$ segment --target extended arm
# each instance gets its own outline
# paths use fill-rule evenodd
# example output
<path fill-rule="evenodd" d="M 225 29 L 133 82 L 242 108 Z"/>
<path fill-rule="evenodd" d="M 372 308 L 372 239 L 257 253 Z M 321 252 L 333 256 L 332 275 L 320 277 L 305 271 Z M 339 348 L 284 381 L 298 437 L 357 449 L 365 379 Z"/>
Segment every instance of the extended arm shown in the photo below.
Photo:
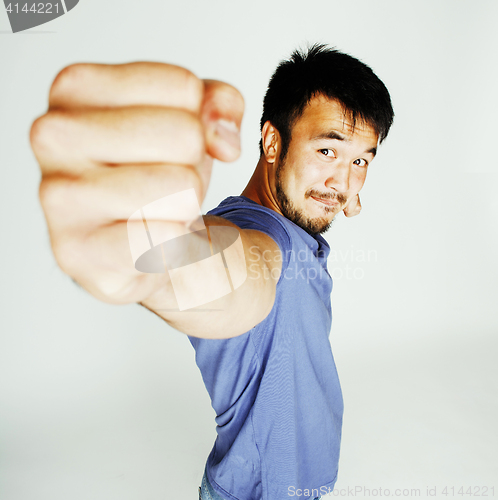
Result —
<path fill-rule="evenodd" d="M 202 306 L 178 312 L 178 305 L 167 264 L 164 273 L 144 273 L 136 269 L 130 252 L 129 217 L 156 200 L 192 189 L 201 204 L 208 187 L 213 157 L 227 162 L 236 159 L 240 152 L 239 130 L 243 112 L 243 99 L 236 89 L 222 82 L 200 80 L 184 68 L 156 63 L 134 63 L 122 65 L 77 64 L 64 69 L 56 78 L 50 92 L 48 112 L 33 123 L 30 140 L 42 172 L 40 199 L 46 216 L 54 254 L 62 270 L 98 299 L 112 303 L 141 303 L 183 332 L 202 337 L 228 337 L 242 334 L 263 319 L 272 307 L 280 262 L 276 259 L 254 261 L 254 254 L 278 255 L 278 247 L 270 237 L 256 231 L 240 231 L 241 251 L 235 262 L 236 268 L 252 265 L 243 284 L 236 289 Z M 148 220 L 149 229 L 155 227 L 167 241 L 184 234 L 198 215 L 187 205 L 179 203 L 173 210 Z M 184 292 L 215 287 L 216 275 L 199 273 L 177 282 Z M 196 262 L 196 251 L 204 256 L 213 243 L 201 235 L 195 235 L 185 251 L 192 252 L 188 262 Z M 207 227 L 234 226 L 222 219 L 205 217 Z M 174 252 L 168 256 L 170 262 L 176 259 Z"/>

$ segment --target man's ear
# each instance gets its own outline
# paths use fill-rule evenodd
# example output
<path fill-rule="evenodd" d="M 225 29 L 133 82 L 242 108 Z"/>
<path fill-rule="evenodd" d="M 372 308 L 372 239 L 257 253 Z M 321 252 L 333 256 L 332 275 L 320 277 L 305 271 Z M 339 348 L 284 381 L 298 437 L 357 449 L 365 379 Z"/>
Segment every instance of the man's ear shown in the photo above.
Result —
<path fill-rule="evenodd" d="M 265 158 L 268 163 L 274 163 L 277 158 L 280 149 L 281 141 L 280 135 L 277 129 L 272 125 L 270 121 L 266 121 L 263 127 L 261 132 L 262 138 L 262 142 L 263 150 Z"/>

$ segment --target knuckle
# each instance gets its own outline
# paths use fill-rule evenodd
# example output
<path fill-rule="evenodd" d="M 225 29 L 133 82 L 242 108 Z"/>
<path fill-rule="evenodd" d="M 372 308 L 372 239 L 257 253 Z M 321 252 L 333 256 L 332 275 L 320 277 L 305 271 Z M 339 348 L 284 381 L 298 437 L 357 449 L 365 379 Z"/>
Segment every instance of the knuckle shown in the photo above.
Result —
<path fill-rule="evenodd" d="M 48 177 L 42 178 L 39 188 L 39 196 L 40 202 L 44 211 L 49 218 L 58 215 L 62 216 L 75 198 L 75 183 L 74 179 L 59 175 L 52 175 Z"/>
<path fill-rule="evenodd" d="M 36 119 L 31 126 L 30 135 L 30 140 L 32 148 L 35 153 L 50 149 L 54 142 L 54 140 L 62 134 L 66 128 L 67 122 L 67 118 L 63 113 L 55 111 L 51 111 Z"/>
<path fill-rule="evenodd" d="M 187 69 L 183 68 L 182 69 L 184 76 L 184 88 L 187 95 L 190 101 L 190 108 L 196 111 L 200 109 L 203 97 L 204 90 L 204 86 L 202 81 L 193 73 Z"/>
<path fill-rule="evenodd" d="M 31 126 L 29 137 L 32 149 L 36 152 L 44 141 L 44 134 L 46 130 L 46 115 L 42 115 L 44 116 L 39 117 L 35 120 Z"/>
<path fill-rule="evenodd" d="M 90 65 L 80 63 L 76 63 L 63 68 L 57 75 L 54 80 L 51 87 L 49 97 L 49 102 L 53 105 L 58 104 L 59 99 L 60 100 L 74 88 L 77 83 L 81 81 L 81 78 L 85 76 L 90 70 Z"/>

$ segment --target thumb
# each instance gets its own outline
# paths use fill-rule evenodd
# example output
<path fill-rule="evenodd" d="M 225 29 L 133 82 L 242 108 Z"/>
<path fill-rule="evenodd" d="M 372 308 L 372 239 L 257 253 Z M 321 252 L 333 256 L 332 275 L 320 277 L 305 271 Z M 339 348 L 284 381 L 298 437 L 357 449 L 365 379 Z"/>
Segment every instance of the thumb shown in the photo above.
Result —
<path fill-rule="evenodd" d="M 244 100 L 241 94 L 235 87 L 223 82 L 212 80 L 204 80 L 204 96 L 201 111 L 201 118 L 206 130 L 206 148 L 209 155 L 222 161 L 235 161 L 239 156 L 241 151 L 240 140 L 240 131 L 241 123 L 244 111 Z"/>

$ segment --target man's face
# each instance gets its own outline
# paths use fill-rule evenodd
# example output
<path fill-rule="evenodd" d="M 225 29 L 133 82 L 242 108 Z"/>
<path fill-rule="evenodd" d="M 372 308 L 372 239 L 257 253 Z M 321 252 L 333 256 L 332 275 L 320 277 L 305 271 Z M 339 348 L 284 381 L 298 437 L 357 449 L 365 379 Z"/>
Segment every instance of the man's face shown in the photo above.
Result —
<path fill-rule="evenodd" d="M 358 193 L 364 184 L 368 166 L 375 156 L 378 140 L 378 136 L 372 127 L 358 121 L 353 129 L 351 123 L 345 118 L 343 108 L 337 101 L 320 96 L 312 99 L 292 128 L 290 145 L 284 160 L 276 162 L 275 193 L 283 215 L 311 234 L 324 233 L 330 226 L 334 218 Z"/>

